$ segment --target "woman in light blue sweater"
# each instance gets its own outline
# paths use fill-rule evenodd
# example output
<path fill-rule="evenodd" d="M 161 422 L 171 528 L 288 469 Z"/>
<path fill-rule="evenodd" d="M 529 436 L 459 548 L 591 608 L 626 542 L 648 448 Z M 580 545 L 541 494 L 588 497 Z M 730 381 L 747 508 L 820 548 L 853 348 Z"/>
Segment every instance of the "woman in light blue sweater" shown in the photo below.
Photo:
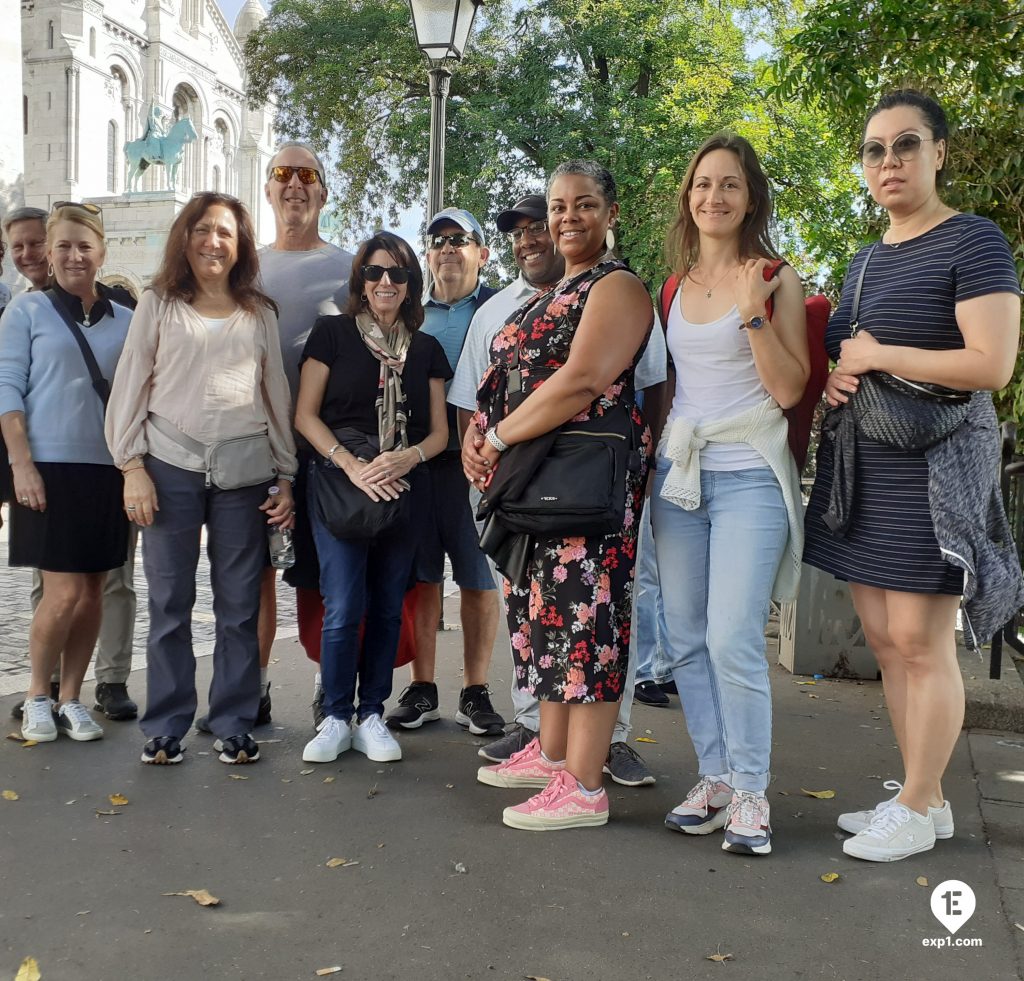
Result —
<path fill-rule="evenodd" d="M 103 432 L 106 384 L 112 378 L 126 337 L 132 311 L 112 301 L 95 277 L 106 255 L 101 214 L 96 206 L 65 203 L 54 208 L 47 222 L 47 252 L 52 271 L 51 290 L 21 294 L 8 305 L 0 322 L 0 426 L 9 454 L 14 490 L 10 528 L 9 564 L 40 569 L 44 593 L 32 621 L 29 642 L 32 676 L 24 710 L 22 735 L 37 742 L 56 740 L 59 731 L 80 742 L 98 739 L 104 734 L 78 697 L 100 628 L 102 586 L 107 572 L 122 565 L 126 560 L 128 525 L 122 509 L 122 479 L 107 448 Z M 50 699 L 50 677 L 60 663 L 59 708 Z M 84 353 L 90 351 L 103 381 L 95 383 Z"/>

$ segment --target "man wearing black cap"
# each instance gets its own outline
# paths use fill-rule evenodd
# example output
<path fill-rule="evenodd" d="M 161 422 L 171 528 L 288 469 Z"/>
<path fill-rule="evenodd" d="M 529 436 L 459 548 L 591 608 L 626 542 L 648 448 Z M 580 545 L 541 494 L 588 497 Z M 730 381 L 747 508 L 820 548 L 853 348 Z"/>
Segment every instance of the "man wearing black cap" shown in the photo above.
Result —
<path fill-rule="evenodd" d="M 564 274 L 564 260 L 556 250 L 548 231 L 546 198 L 539 194 L 523 196 L 512 208 L 500 213 L 495 220 L 498 230 L 510 236 L 513 256 L 520 271 L 520 275 L 474 316 L 448 397 L 449 403 L 457 407 L 459 435 L 463 435 L 476 408 L 476 395 L 479 383 L 490 362 L 490 347 L 495 334 L 530 297 L 557 284 Z M 605 769 L 617 783 L 630 786 L 651 785 L 656 781 L 643 760 L 627 743 L 633 697 L 636 654 L 631 650 L 629 671 Z M 479 754 L 492 762 L 501 762 L 520 750 L 538 733 L 539 709 L 537 699 L 519 689 L 513 680 L 511 692 L 516 719 L 503 736 L 480 749 Z M 656 323 L 646 349 L 636 369 L 636 386 L 638 391 L 660 385 L 666 378 L 666 355 L 663 332 Z"/>
<path fill-rule="evenodd" d="M 504 720 L 493 708 L 486 682 L 499 619 L 497 595 L 486 557 L 480 550 L 462 464 L 454 408 L 449 406 L 449 448 L 429 461 L 425 493 L 430 494 L 430 506 L 424 509 L 430 518 L 422 530 L 414 570 L 418 584 L 414 621 L 416 657 L 411 664 L 411 682 L 385 720 L 389 725 L 415 728 L 441 717 L 435 677 L 436 632 L 441 610 L 441 588 L 446 554 L 450 560 L 453 578 L 459 587 L 464 666 L 463 683 L 455 719 L 475 735 L 502 735 Z M 427 262 L 434 281 L 423 302 L 425 318 L 420 330 L 438 339 L 454 372 L 460 360 L 470 322 L 475 312 L 497 292 L 480 281 L 480 272 L 489 255 L 482 229 L 474 216 L 463 208 L 447 208 L 434 215 L 427 226 Z"/>

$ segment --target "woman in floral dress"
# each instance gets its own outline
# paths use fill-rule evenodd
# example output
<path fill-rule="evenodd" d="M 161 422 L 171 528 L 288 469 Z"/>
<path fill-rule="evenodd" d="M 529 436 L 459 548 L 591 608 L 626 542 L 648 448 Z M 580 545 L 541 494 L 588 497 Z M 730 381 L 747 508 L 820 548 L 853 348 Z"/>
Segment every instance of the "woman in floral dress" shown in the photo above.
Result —
<path fill-rule="evenodd" d="M 643 284 L 609 250 L 618 213 L 614 178 L 591 161 L 568 161 L 554 170 L 547 193 L 550 236 L 565 259 L 565 278 L 556 287 L 531 299 L 496 336 L 492 346 L 492 364 L 482 383 L 477 427 L 469 429 L 462 450 L 467 478 L 483 487 L 507 447 L 548 433 L 565 423 L 601 417 L 624 402 L 640 436 L 639 466 L 629 473 L 623 529 L 605 536 L 534 540 L 525 586 L 504 583 L 504 594 L 519 686 L 540 699 L 540 737 L 503 764 L 482 768 L 479 779 L 495 786 L 544 788 L 525 803 L 504 809 L 504 824 L 526 830 L 553 830 L 606 824 L 609 804 L 602 786 L 602 773 L 626 676 L 637 534 L 651 438 L 633 398 L 633 368 L 653 321 L 652 304 Z M 518 347 L 525 399 L 513 411 L 496 393 Z"/>

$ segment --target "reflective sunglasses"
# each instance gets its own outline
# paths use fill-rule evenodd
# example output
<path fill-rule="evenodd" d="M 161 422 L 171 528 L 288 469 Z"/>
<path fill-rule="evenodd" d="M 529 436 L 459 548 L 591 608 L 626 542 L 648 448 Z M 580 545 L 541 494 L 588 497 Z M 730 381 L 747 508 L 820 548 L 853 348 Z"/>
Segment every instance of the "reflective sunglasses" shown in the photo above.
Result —
<path fill-rule="evenodd" d="M 467 233 L 455 233 L 451 234 L 436 234 L 429 237 L 428 243 L 430 250 L 441 250 L 446 244 L 450 244 L 453 248 L 460 249 L 476 242 L 475 238 L 471 235 Z"/>
<path fill-rule="evenodd" d="M 519 242 L 525 234 L 535 237 L 540 235 L 548 229 L 548 221 L 545 219 L 538 219 L 524 226 L 513 228 L 507 233 L 512 242 Z"/>
<path fill-rule="evenodd" d="M 372 264 L 362 266 L 362 273 L 365 280 L 369 282 L 377 282 L 381 280 L 386 272 L 391 283 L 395 285 L 404 285 L 409 281 L 411 270 L 402 266 L 388 267 Z"/>
<path fill-rule="evenodd" d="M 63 208 L 74 208 L 95 216 L 103 214 L 100 206 L 90 203 L 84 203 L 72 201 L 61 201 L 53 204 L 51 210 L 51 214 Z"/>
<path fill-rule="evenodd" d="M 934 142 L 934 139 L 925 139 L 914 133 L 907 133 L 897 137 L 893 144 L 887 146 L 877 141 L 867 141 L 858 148 L 858 156 L 863 167 L 876 168 L 883 164 L 887 150 L 891 149 L 895 157 L 902 162 L 909 162 L 917 157 L 924 142 Z"/>
<path fill-rule="evenodd" d="M 286 183 L 290 180 L 293 174 L 297 174 L 301 182 L 306 185 L 314 184 L 318 179 L 323 184 L 323 179 L 320 173 L 317 169 L 309 167 L 279 166 L 274 166 L 271 170 L 271 175 L 277 182 Z"/>

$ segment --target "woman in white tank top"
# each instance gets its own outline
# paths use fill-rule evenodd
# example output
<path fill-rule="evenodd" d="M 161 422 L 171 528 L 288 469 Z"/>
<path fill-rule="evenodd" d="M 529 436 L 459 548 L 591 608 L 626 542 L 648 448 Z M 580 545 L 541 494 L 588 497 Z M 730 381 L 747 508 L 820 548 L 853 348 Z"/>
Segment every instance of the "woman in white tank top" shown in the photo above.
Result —
<path fill-rule="evenodd" d="M 665 817 L 668 828 L 702 836 L 725 827 L 724 850 L 761 855 L 772 851 L 769 806 L 765 795 L 770 773 L 771 701 L 764 636 L 770 600 L 794 594 L 802 549 L 798 475 L 787 445 L 788 426 L 781 410 L 799 402 L 810 372 L 802 287 L 793 269 L 784 265 L 767 281 L 763 272 L 777 255 L 767 235 L 772 206 L 769 187 L 752 147 L 741 137 L 721 133 L 703 144 L 688 168 L 678 197 L 678 210 L 667 237 L 667 256 L 681 283 L 666 323 L 668 345 L 675 368 L 675 388 L 657 459 L 652 518 L 667 629 L 666 647 L 699 764 L 699 780 L 683 802 Z"/>

